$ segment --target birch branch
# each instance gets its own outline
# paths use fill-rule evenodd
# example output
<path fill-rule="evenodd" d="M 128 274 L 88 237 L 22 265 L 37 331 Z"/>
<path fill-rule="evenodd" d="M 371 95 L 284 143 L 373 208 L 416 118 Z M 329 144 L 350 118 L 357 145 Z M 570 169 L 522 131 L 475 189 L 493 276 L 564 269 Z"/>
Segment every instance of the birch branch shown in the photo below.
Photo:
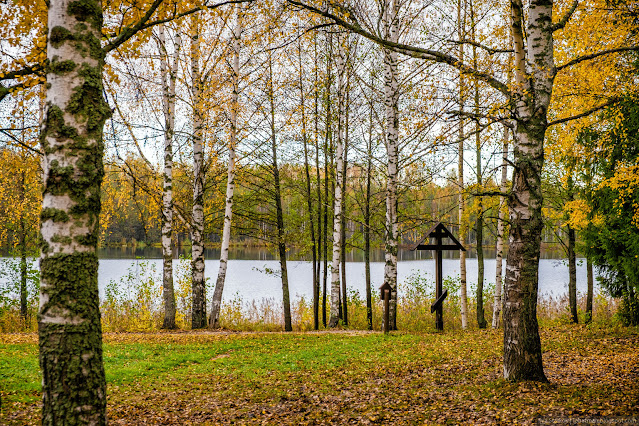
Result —
<path fill-rule="evenodd" d="M 322 10 L 298 0 L 286 0 L 291 4 L 319 15 L 331 20 L 340 26 L 352 32 L 368 39 L 393 51 L 412 57 L 447 64 L 461 71 L 463 74 L 470 75 L 479 80 L 483 81 L 509 98 L 511 94 L 507 85 L 495 77 L 485 72 L 480 71 L 464 63 L 454 56 L 438 51 L 416 47 L 397 42 L 393 42 L 367 31 L 354 20 L 350 22 L 328 11 Z"/>

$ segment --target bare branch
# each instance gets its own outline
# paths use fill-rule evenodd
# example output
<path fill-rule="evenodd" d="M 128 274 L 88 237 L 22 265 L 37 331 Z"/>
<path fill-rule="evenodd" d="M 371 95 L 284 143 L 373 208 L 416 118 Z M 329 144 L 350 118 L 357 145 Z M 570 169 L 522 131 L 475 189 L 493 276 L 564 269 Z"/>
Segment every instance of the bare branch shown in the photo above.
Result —
<path fill-rule="evenodd" d="M 154 0 L 147 11 L 144 15 L 138 22 L 133 25 L 125 27 L 122 31 L 103 48 L 103 52 L 106 53 L 118 47 L 135 35 L 138 31 L 142 30 L 147 22 L 152 16 L 163 1 L 164 0 Z"/>
<path fill-rule="evenodd" d="M 610 54 L 624 52 L 635 51 L 639 51 L 639 46 L 630 46 L 626 47 L 620 47 L 606 50 L 578 57 L 562 65 L 556 67 L 557 72 L 582 62 L 593 59 Z"/>
<path fill-rule="evenodd" d="M 487 119 L 492 120 L 490 124 L 501 123 L 509 128 L 513 128 L 513 124 L 509 122 L 510 118 L 506 117 L 502 117 L 494 116 L 478 113 L 468 111 L 454 110 L 450 110 L 445 112 L 450 116 L 461 116 L 469 118 L 473 120 L 478 121 L 481 119 Z"/>
<path fill-rule="evenodd" d="M 463 63 L 457 58 L 451 55 L 438 51 L 420 48 L 390 41 L 376 35 L 364 29 L 355 21 L 349 22 L 341 18 L 330 12 L 321 10 L 316 7 L 306 4 L 298 0 L 286 0 L 291 4 L 319 15 L 331 20 L 340 26 L 352 32 L 368 39 L 393 51 L 415 58 L 428 60 L 449 65 L 457 69 L 462 73 L 473 77 L 484 82 L 510 98 L 510 93 L 508 86 L 490 74 L 480 71 Z"/>
<path fill-rule="evenodd" d="M 558 124 L 564 123 L 570 121 L 588 116 L 607 107 L 612 105 L 616 103 L 620 100 L 618 97 L 614 97 L 603 103 L 581 113 L 576 115 L 555 120 L 548 123 L 548 127 Z"/>
<path fill-rule="evenodd" d="M 297 35 L 294 39 L 285 42 L 281 44 L 264 50 L 266 52 L 277 50 L 281 49 L 299 40 L 303 36 L 308 33 L 312 31 L 321 29 L 336 25 L 337 24 L 331 23 L 327 23 L 323 24 L 315 25 L 306 29 L 302 32 Z"/>
<path fill-rule="evenodd" d="M 0 87 L 0 102 L 7 96 L 13 92 L 20 89 L 24 88 L 25 84 L 24 83 L 20 83 L 15 85 L 7 87 L 1 86 Z"/>
<path fill-rule="evenodd" d="M 499 53 L 511 53 L 515 51 L 512 49 L 497 49 L 489 47 L 475 41 L 471 40 L 464 39 L 462 40 L 447 40 L 455 44 L 467 44 L 483 49 L 491 55 Z"/>
<path fill-rule="evenodd" d="M 114 95 L 113 102 L 116 110 L 122 119 L 125 126 L 129 132 L 136 147 L 140 156 L 150 169 L 153 169 L 153 165 L 147 158 L 144 154 L 137 138 L 129 121 L 125 117 L 120 108 L 117 100 Z M 109 85 L 106 79 L 104 82 L 107 89 L 113 93 L 114 93 Z M 105 90 L 105 98 L 107 94 Z"/>
<path fill-rule="evenodd" d="M 106 53 L 120 46 L 138 32 L 145 29 L 161 24 L 169 22 L 182 17 L 187 16 L 205 9 L 213 10 L 226 5 L 245 3 L 255 1 L 253 0 L 230 0 L 210 5 L 206 5 L 190 9 L 184 12 L 179 13 L 175 13 L 171 16 L 167 18 L 148 22 L 151 17 L 159 5 L 164 0 L 155 0 L 143 18 L 134 25 L 132 26 L 126 27 L 110 42 L 102 49 Z"/>
<path fill-rule="evenodd" d="M 4 129 L 0 129 L 0 132 L 11 139 L 12 143 L 16 144 L 21 147 L 26 149 L 39 155 L 43 155 L 43 153 L 39 150 L 24 143 Z"/>
<path fill-rule="evenodd" d="M 576 10 L 578 5 L 578 0 L 574 0 L 574 1 L 570 8 L 562 18 L 555 24 L 553 24 L 551 28 L 553 32 L 564 28 L 565 26 L 571 18 Z"/>
<path fill-rule="evenodd" d="M 37 63 L 18 70 L 7 72 L 0 72 L 0 81 L 9 80 L 14 79 L 21 76 L 26 76 L 34 74 L 39 74 L 43 69 L 43 64 Z"/>
<path fill-rule="evenodd" d="M 511 196 L 513 194 L 509 193 L 505 193 L 500 191 L 481 191 L 475 192 L 469 191 L 468 194 L 474 196 L 478 197 L 491 196 L 502 196 L 507 198 Z"/>

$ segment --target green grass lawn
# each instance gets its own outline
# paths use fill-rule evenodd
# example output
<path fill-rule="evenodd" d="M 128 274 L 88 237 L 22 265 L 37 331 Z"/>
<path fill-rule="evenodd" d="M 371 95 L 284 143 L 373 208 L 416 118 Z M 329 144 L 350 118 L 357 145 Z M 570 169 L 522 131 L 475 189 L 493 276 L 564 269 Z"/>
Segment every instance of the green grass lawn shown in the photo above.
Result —
<path fill-rule="evenodd" d="M 639 328 L 558 326 L 542 328 L 545 367 L 550 383 L 510 383 L 501 379 L 502 334 L 498 331 L 481 331 L 388 335 L 354 332 L 281 334 L 197 333 L 105 334 L 104 356 L 108 387 L 108 411 L 111 424 L 256 424 L 377 423 L 384 424 L 529 423 L 539 416 L 639 416 Z M 39 424 L 40 380 L 37 353 L 37 336 L 32 334 L 0 334 L 0 390 L 2 394 L 1 424 Z"/>

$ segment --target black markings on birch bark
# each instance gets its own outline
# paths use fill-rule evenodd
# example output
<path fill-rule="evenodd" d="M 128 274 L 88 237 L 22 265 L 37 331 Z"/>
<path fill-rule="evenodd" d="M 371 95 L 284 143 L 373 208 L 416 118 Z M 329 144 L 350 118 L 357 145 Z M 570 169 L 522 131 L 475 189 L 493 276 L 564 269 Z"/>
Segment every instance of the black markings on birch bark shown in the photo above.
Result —
<path fill-rule="evenodd" d="M 97 276 L 98 262 L 96 251 L 99 231 L 100 187 L 104 171 L 102 160 L 103 147 L 102 128 L 111 111 L 103 98 L 102 75 L 104 55 L 100 48 L 102 22 L 101 3 L 95 0 L 70 1 L 66 0 L 52 0 L 49 5 L 48 28 L 56 29 L 48 41 L 47 56 L 51 66 L 47 73 L 46 111 L 40 141 L 44 152 L 43 167 L 44 184 L 41 223 L 41 269 L 40 308 L 38 317 L 40 364 L 43 375 L 42 389 L 43 399 L 42 421 L 44 425 L 65 424 L 106 424 L 106 387 L 102 358 L 102 345 Z"/>
<path fill-rule="evenodd" d="M 160 51 L 160 71 L 162 82 L 164 127 L 164 162 L 162 208 L 162 241 L 163 263 L 163 286 L 164 316 L 162 328 L 169 329 L 176 328 L 175 318 L 176 312 L 173 277 L 173 246 L 172 242 L 173 236 L 173 193 L 172 189 L 173 169 L 173 145 L 175 114 L 175 90 L 177 77 L 179 56 L 181 48 L 181 36 L 179 26 L 175 34 L 175 40 L 172 57 L 172 62 L 169 66 L 169 56 L 167 50 L 164 25 L 160 25 L 158 29 L 158 47 Z"/>
<path fill-rule="evenodd" d="M 333 46 L 332 37 L 332 32 L 326 32 L 327 55 L 326 68 L 325 99 L 325 110 L 326 114 L 325 123 L 325 134 L 323 150 L 324 152 L 324 201 L 323 216 L 323 235 L 325 236 L 323 248 L 323 277 L 322 318 L 324 327 L 327 327 L 327 314 L 326 309 L 328 270 L 328 236 L 329 206 L 331 206 L 329 195 L 330 175 L 330 166 L 329 159 L 330 147 L 332 144 L 332 133 L 331 128 L 332 124 L 331 105 L 332 67 Z"/>
<path fill-rule="evenodd" d="M 505 226 L 504 215 L 505 217 L 504 209 L 506 201 L 505 196 L 499 196 L 499 208 L 497 224 L 496 249 L 496 267 L 495 290 L 493 309 L 492 329 L 500 328 L 500 316 L 502 308 L 503 266 L 504 234 Z M 509 135 L 509 128 L 504 126 L 502 159 L 500 191 L 504 194 L 507 190 L 508 143 Z"/>
<path fill-rule="evenodd" d="M 458 147 L 458 175 L 459 197 L 458 215 L 459 227 L 459 240 L 464 244 L 467 234 L 467 227 L 464 216 L 465 215 L 464 172 L 464 147 L 465 143 L 464 122 L 464 118 L 461 114 L 459 118 L 458 131 L 459 142 Z M 462 329 L 466 329 L 468 322 L 468 306 L 466 268 L 466 251 L 460 250 L 460 274 L 461 320 Z M 458 0 L 457 8 L 458 32 L 458 36 L 459 40 L 466 39 L 465 29 L 466 9 L 466 0 Z M 465 81 L 463 72 L 459 73 L 459 110 L 463 113 L 465 105 Z M 464 60 L 464 43 L 459 43 L 459 58 L 462 63 Z"/>
<path fill-rule="evenodd" d="M 318 75 L 319 67 L 319 59 L 317 49 L 317 31 L 314 38 L 314 84 L 314 134 L 315 156 L 316 178 L 317 217 L 317 262 L 314 293 L 314 329 L 319 330 L 320 278 L 320 271 L 322 239 L 321 225 L 322 211 L 321 183 L 320 174 L 319 139 L 319 79 Z M 324 326 L 326 325 L 325 316 L 324 314 Z"/>
<path fill-rule="evenodd" d="M 541 172 L 544 160 L 543 147 L 547 123 L 547 114 L 555 73 L 552 41 L 552 4 L 544 0 L 531 0 L 528 12 L 527 37 L 523 35 L 523 6 L 520 0 L 512 0 L 511 7 L 513 46 L 515 51 L 515 88 L 512 101 L 515 108 L 515 121 L 513 148 L 513 181 L 509 204 L 510 229 L 504 292 L 503 320 L 504 324 L 504 378 L 511 380 L 529 380 L 546 381 L 542 363 L 541 344 L 536 313 L 537 308 L 538 274 L 541 234 L 543 228 L 542 213 Z M 526 69 L 526 63 L 530 64 L 531 71 Z"/>
<path fill-rule="evenodd" d="M 235 174 L 236 148 L 238 141 L 239 86 L 240 56 L 242 24 L 241 7 L 237 4 L 235 12 L 235 24 L 233 29 L 232 48 L 233 52 L 232 71 L 232 80 L 233 90 L 231 100 L 231 104 L 230 123 L 231 127 L 228 153 L 229 153 L 227 173 L 227 183 L 225 201 L 225 208 L 219 267 L 215 288 L 212 301 L 211 314 L 209 321 L 209 327 L 214 328 L 219 328 L 219 316 L 228 263 L 233 207 L 233 201 L 235 185 Z"/>
<path fill-rule="evenodd" d="M 192 138 L 193 156 L 193 198 L 191 232 L 192 299 L 192 329 L 204 328 L 207 324 L 206 307 L 205 277 L 204 249 L 202 240 L 204 224 L 203 204 L 205 172 L 204 167 L 203 132 L 204 122 L 203 117 L 202 80 L 199 67 L 200 49 L 199 19 L 197 14 L 194 14 L 191 22 L 192 26 L 191 41 L 191 65 L 193 101 L 193 134 Z"/>
<path fill-rule="evenodd" d="M 386 199 L 385 250 L 384 283 L 388 283 L 391 287 L 390 311 L 389 318 L 389 330 L 396 330 L 397 282 L 398 225 L 397 208 L 398 160 L 398 144 L 399 130 L 398 109 L 399 93 L 397 53 L 384 48 L 384 90 L 386 147 L 387 154 Z M 393 42 L 397 42 L 399 37 L 398 24 L 398 15 L 399 5 L 397 1 L 385 0 L 382 19 L 386 38 Z"/>
<path fill-rule="evenodd" d="M 331 298 L 329 327 L 335 327 L 339 324 L 341 307 L 340 302 L 341 289 L 340 288 L 340 265 L 342 245 L 342 220 L 343 208 L 342 208 L 344 161 L 344 125 L 345 121 L 344 116 L 345 110 L 344 106 L 346 86 L 345 84 L 346 62 L 346 34 L 342 31 L 337 34 L 337 50 L 336 61 L 338 84 L 338 129 L 335 155 L 336 161 L 335 169 L 333 223 L 333 244 L 331 268 Z"/>

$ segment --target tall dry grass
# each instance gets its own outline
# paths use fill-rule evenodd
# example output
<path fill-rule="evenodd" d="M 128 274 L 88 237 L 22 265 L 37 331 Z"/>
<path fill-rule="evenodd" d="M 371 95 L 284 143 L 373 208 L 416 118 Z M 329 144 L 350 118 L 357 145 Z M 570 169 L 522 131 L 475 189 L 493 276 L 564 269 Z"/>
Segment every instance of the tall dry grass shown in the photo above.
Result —
<path fill-rule="evenodd" d="M 141 261 L 119 281 L 108 283 L 101 305 L 103 331 L 124 332 L 156 331 L 160 329 L 163 319 L 161 274 L 152 263 Z M 220 323 L 223 329 L 242 331 L 281 331 L 283 327 L 283 312 L 281 300 L 274 297 L 257 300 L 246 300 L 236 293 L 223 303 L 220 315 Z M 434 316 L 429 310 L 434 300 L 434 283 L 432 277 L 418 272 L 399 284 L 398 316 L 397 323 L 398 329 L 409 331 L 430 331 L 435 329 Z M 176 265 L 175 293 L 177 306 L 176 323 L 180 329 L 190 329 L 191 297 L 190 261 L 184 260 Z M 0 333 L 12 332 L 35 331 L 37 327 L 36 318 L 37 300 L 30 305 L 30 314 L 26 323 L 19 315 L 19 307 L 8 295 L 0 301 Z M 550 325 L 569 321 L 568 295 L 557 296 L 541 294 L 538 301 L 538 317 L 541 325 Z M 449 295 L 444 304 L 444 326 L 446 330 L 461 329 L 461 299 L 459 295 L 460 282 L 458 277 L 448 277 L 443 286 L 448 289 Z M 365 296 L 352 290 L 347 294 L 349 322 L 346 327 L 352 329 L 367 329 L 366 305 Z M 312 301 L 302 297 L 293 300 L 291 304 L 292 325 L 295 331 L 313 330 L 313 316 Z M 618 301 L 598 291 L 593 300 L 593 322 L 614 322 L 619 305 Z M 372 293 L 373 329 L 381 330 L 382 304 L 376 291 Z M 484 293 L 484 307 L 486 318 L 490 324 L 492 316 L 494 285 L 487 284 Z M 471 296 L 468 300 L 468 322 L 471 329 L 476 327 L 476 299 Z M 585 315 L 585 294 L 578 294 L 580 321 L 583 322 Z M 468 294 L 474 297 L 475 289 L 471 283 Z M 212 295 L 212 286 L 208 283 L 207 294 Z"/>

